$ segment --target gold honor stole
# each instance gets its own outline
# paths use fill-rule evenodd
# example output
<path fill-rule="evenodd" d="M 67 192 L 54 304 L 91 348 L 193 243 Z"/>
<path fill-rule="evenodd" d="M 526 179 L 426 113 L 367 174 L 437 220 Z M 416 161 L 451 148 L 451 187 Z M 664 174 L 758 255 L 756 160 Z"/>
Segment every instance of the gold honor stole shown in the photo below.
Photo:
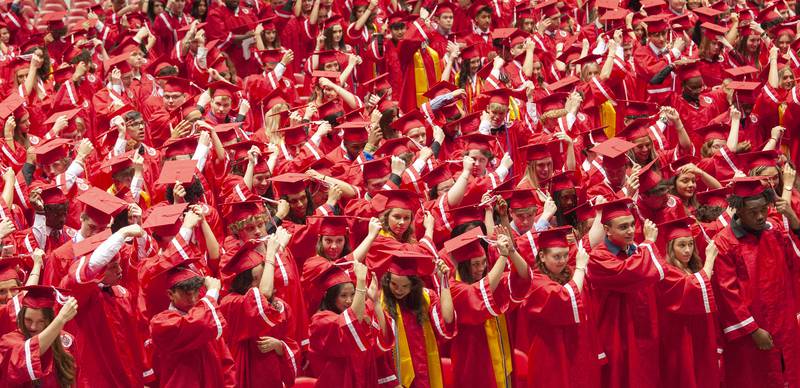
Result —
<path fill-rule="evenodd" d="M 506 320 L 504 314 L 500 314 L 493 319 L 489 319 L 484 322 L 484 327 L 493 368 L 493 371 L 498 388 L 504 388 L 512 385 L 508 378 L 513 370 L 511 350 Z M 456 270 L 456 280 L 461 281 L 460 274 Z"/>
<path fill-rule="evenodd" d="M 142 191 L 140 191 L 140 196 L 143 201 L 145 206 L 148 207 L 150 206 L 150 201 L 151 201 L 150 197 L 148 193 L 142 189 Z M 111 184 L 113 185 L 107 190 L 108 193 L 114 195 L 115 197 L 118 191 L 115 186 L 115 185 Z"/>
<path fill-rule="evenodd" d="M 400 382 L 403 387 L 410 387 L 415 377 L 412 359 L 410 352 L 400 307 L 396 304 L 395 308 L 398 313 L 396 323 L 396 344 L 393 353 L 397 370 L 400 375 Z M 431 388 L 443 388 L 441 363 L 436 338 L 429 320 L 425 320 L 422 325 L 427 356 L 427 363 L 429 375 L 429 383 Z M 427 292 L 423 290 L 423 296 L 425 300 L 426 306 L 430 306 L 430 297 Z M 381 300 L 383 307 L 387 306 L 382 294 Z"/>
<path fill-rule="evenodd" d="M 606 101 L 600 105 L 600 126 L 607 126 L 604 132 L 605 132 L 607 137 L 610 138 L 615 136 L 616 128 L 616 112 L 614 107 L 610 101 Z"/>
<path fill-rule="evenodd" d="M 435 84 L 441 79 L 442 67 L 438 53 L 430 47 L 425 46 L 414 52 L 413 57 L 413 69 L 415 89 L 415 95 L 417 108 L 429 100 L 422 95 L 429 90 L 429 87 Z M 427 55 L 423 56 L 422 50 L 426 51 Z"/>

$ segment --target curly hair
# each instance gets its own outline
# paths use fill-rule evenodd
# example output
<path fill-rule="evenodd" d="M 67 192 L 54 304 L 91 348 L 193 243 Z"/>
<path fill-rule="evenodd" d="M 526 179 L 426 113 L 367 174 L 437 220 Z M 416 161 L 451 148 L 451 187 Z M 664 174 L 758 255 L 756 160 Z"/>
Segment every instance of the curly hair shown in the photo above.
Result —
<path fill-rule="evenodd" d="M 412 311 L 416 317 L 419 324 L 425 323 L 428 319 L 427 310 L 428 312 L 428 305 L 425 301 L 423 294 L 424 285 L 421 279 L 416 276 L 407 276 L 411 284 L 409 293 L 402 299 L 399 300 L 395 299 L 390 287 L 391 279 L 391 273 L 385 273 L 381 280 L 381 285 L 386 307 L 391 317 L 396 321 L 400 313 L 396 307 L 399 306 L 401 310 L 406 309 Z"/>

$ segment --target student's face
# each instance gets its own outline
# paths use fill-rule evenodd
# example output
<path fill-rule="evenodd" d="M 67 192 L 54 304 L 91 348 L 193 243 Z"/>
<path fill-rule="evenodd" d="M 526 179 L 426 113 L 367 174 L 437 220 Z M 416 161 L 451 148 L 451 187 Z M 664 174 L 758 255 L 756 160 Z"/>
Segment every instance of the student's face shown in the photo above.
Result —
<path fill-rule="evenodd" d="M 64 225 L 66 219 L 67 211 L 67 206 L 57 205 L 45 205 L 46 221 L 46 225 L 51 228 L 56 229 L 61 229 Z"/>
<path fill-rule="evenodd" d="M 470 74 L 476 74 L 480 69 L 481 65 L 480 58 L 471 58 L 469 61 L 469 66 Z"/>
<path fill-rule="evenodd" d="M 609 240 L 616 245 L 625 247 L 633 243 L 635 228 L 635 218 L 631 215 L 619 217 L 610 220 L 608 225 L 604 225 L 604 229 Z"/>
<path fill-rule="evenodd" d="M 583 66 L 582 70 L 584 81 L 589 80 L 594 77 L 599 75 L 600 74 L 600 70 L 599 66 L 595 63 L 590 63 Z"/>
<path fill-rule="evenodd" d="M 42 309 L 27 308 L 25 312 L 24 321 L 24 326 L 31 336 L 35 336 L 41 333 L 51 322 L 44 316 Z"/>
<path fill-rule="evenodd" d="M 132 120 L 126 121 L 126 132 L 129 137 L 137 142 L 143 141 L 145 136 L 145 123 L 144 118 L 140 117 Z"/>
<path fill-rule="evenodd" d="M 340 25 L 336 25 L 331 28 L 332 32 L 332 36 L 333 42 L 334 43 L 338 44 L 342 39 L 343 35 L 343 29 Z"/>
<path fill-rule="evenodd" d="M 481 29 L 485 30 L 489 28 L 491 23 L 491 13 L 486 11 L 482 11 L 476 16 L 475 21 L 476 25 Z"/>
<path fill-rule="evenodd" d="M 388 229 L 396 236 L 402 236 L 410 226 L 412 221 L 412 214 L 411 210 L 398 208 L 394 208 L 390 210 L 388 217 Z"/>
<path fill-rule="evenodd" d="M 555 274 L 561 273 L 568 264 L 569 248 L 563 247 L 559 247 L 555 248 L 546 248 L 541 251 L 541 259 L 548 271 Z"/>
<path fill-rule="evenodd" d="M 631 43 L 625 43 L 627 44 L 623 44 L 623 55 L 626 59 L 631 57 L 633 48 L 633 44 Z"/>
<path fill-rule="evenodd" d="M 230 97 L 226 96 L 217 96 L 212 99 L 211 107 L 212 105 L 212 110 L 215 115 L 220 117 L 225 116 L 231 111 L 232 105 L 232 101 Z"/>
<path fill-rule="evenodd" d="M 28 74 L 29 70 L 28 68 L 24 68 L 19 70 L 16 72 L 16 79 L 17 85 L 23 85 Z"/>
<path fill-rule="evenodd" d="M 473 149 L 474 150 L 469 150 L 468 155 L 475 160 L 472 170 L 472 176 L 477 177 L 483 176 L 486 172 L 486 168 L 490 160 L 479 150 Z"/>
<path fill-rule="evenodd" d="M 326 71 L 338 72 L 340 67 L 338 62 L 336 61 L 332 61 L 330 62 L 326 62 L 323 66 L 323 70 Z"/>
<path fill-rule="evenodd" d="M 747 39 L 746 46 L 748 53 L 752 53 L 756 51 L 760 45 L 761 40 L 759 35 L 750 35 L 745 39 Z"/>
<path fill-rule="evenodd" d="M 425 127 L 419 127 L 409 130 L 407 136 L 415 142 L 421 146 L 425 146 L 426 142 L 426 132 Z"/>
<path fill-rule="evenodd" d="M 346 150 L 348 155 L 352 157 L 355 157 L 361 154 L 363 150 L 366 145 L 366 142 L 343 142 L 343 144 Z"/>
<path fill-rule="evenodd" d="M 344 248 L 345 240 L 345 236 L 321 236 L 322 249 L 326 257 L 330 259 L 337 259 L 341 257 Z"/>
<path fill-rule="evenodd" d="M 240 231 L 239 230 L 238 236 L 241 240 L 246 241 L 255 239 L 259 239 L 267 235 L 267 227 L 265 221 L 261 220 L 257 220 L 255 221 L 246 223 Z"/>
<path fill-rule="evenodd" d="M 106 226 L 99 225 L 99 224 L 89 217 L 85 215 L 81 217 L 81 228 L 80 230 L 81 234 L 84 238 L 88 238 L 104 230 Z"/>
<path fill-rule="evenodd" d="M 665 208 L 669 199 L 668 192 L 668 187 L 664 186 L 658 188 L 655 192 L 651 194 L 640 192 L 640 195 L 642 199 L 642 203 L 646 206 L 651 209 L 661 209 Z"/>
<path fill-rule="evenodd" d="M 305 216 L 306 210 L 308 206 L 308 199 L 305 191 L 300 191 L 302 192 L 287 195 L 287 200 L 290 206 L 290 210 L 293 216 L 301 218 Z"/>
<path fill-rule="evenodd" d="M 167 291 L 169 299 L 174 306 L 178 309 L 182 311 L 187 311 L 191 309 L 198 302 L 199 298 L 199 293 L 200 289 L 186 291 L 179 289 L 172 290 L 172 289 Z"/>
<path fill-rule="evenodd" d="M 535 24 L 534 20 L 529 18 L 521 19 L 521 23 L 518 23 L 519 27 L 522 31 L 530 33 L 533 31 Z"/>
<path fill-rule="evenodd" d="M 437 192 L 440 196 L 448 191 L 454 185 L 455 181 L 451 178 L 437 184 Z"/>
<path fill-rule="evenodd" d="M 355 286 L 351 283 L 345 283 L 341 288 L 339 294 L 336 299 L 336 307 L 339 311 L 343 311 L 350 307 L 352 304 L 355 293 Z"/>
<path fill-rule="evenodd" d="M 270 174 L 268 173 L 262 173 L 258 174 L 254 174 L 253 179 L 253 189 L 257 195 L 264 195 L 269 187 L 269 183 L 268 178 L 269 180 Z"/>
<path fill-rule="evenodd" d="M 674 10 L 680 11 L 683 10 L 686 5 L 686 0 L 669 0 L 668 3 L 670 7 Z"/>
<path fill-rule="evenodd" d="M 695 9 L 703 6 L 703 4 L 701 0 L 688 0 L 687 3 L 687 8 L 691 9 Z"/>
<path fill-rule="evenodd" d="M 487 265 L 488 267 L 488 261 L 485 255 L 480 257 L 470 259 L 470 273 L 472 278 L 476 281 L 481 279 L 485 276 Z"/>
<path fill-rule="evenodd" d="M 669 243 L 673 245 L 672 246 L 674 255 L 674 259 L 686 265 L 690 260 L 692 258 L 695 247 L 694 239 L 691 237 L 682 237 L 674 239 Z"/>
<path fill-rule="evenodd" d="M 184 93 L 176 92 L 164 92 L 163 96 L 164 106 L 168 111 L 172 111 L 182 105 L 186 102 L 186 96 Z"/>
<path fill-rule="evenodd" d="M 70 160 L 65 158 L 54 162 L 49 164 L 43 165 L 41 166 L 44 173 L 49 177 L 55 177 L 66 171 L 69 161 Z"/>
<path fill-rule="evenodd" d="M 334 99 L 338 97 L 337 93 L 334 89 L 329 87 L 324 87 L 323 90 L 324 102 L 326 102 Z"/>
<path fill-rule="evenodd" d="M 181 14 L 185 6 L 185 0 L 173 0 L 170 2 L 170 11 L 175 14 Z M 161 2 L 156 2 L 157 5 Z M 163 4 L 160 6 L 163 7 Z"/>
<path fill-rule="evenodd" d="M 6 44 L 9 42 L 10 38 L 10 33 L 8 29 L 6 28 L 0 28 L 0 42 Z"/>
<path fill-rule="evenodd" d="M 508 112 L 508 106 L 504 106 L 501 108 L 490 109 L 486 108 L 489 114 L 490 121 L 490 125 L 494 128 L 498 127 L 504 124 L 506 120 Z"/>
<path fill-rule="evenodd" d="M 788 34 L 781 34 L 778 38 L 776 44 L 776 45 L 779 49 L 781 53 L 786 53 L 789 48 L 791 43 L 792 43 L 792 39 L 790 35 Z"/>
<path fill-rule="evenodd" d="M 638 162 L 646 162 L 650 160 L 652 149 L 652 141 L 649 136 L 644 136 L 633 140 L 633 143 L 637 146 L 633 149 L 634 151 L 634 155 L 637 161 Z M 647 163 L 640 163 L 645 164 Z"/>
<path fill-rule="evenodd" d="M 310 12 L 313 6 L 313 0 L 302 0 L 302 10 L 305 12 Z"/>
<path fill-rule="evenodd" d="M 781 86 L 784 90 L 788 90 L 792 88 L 795 84 L 795 78 L 793 72 L 789 70 L 783 70 L 780 76 Z"/>
<path fill-rule="evenodd" d="M 388 180 L 388 175 L 387 177 L 367 179 L 366 182 L 366 186 L 367 192 L 371 194 L 381 190 Z"/>
<path fill-rule="evenodd" d="M 606 169 L 608 179 L 612 186 L 621 186 L 626 176 L 626 166 L 623 164 L 620 165 L 616 165 L 604 166 Z"/>
<path fill-rule="evenodd" d="M 533 161 L 534 171 L 537 178 L 540 182 L 543 180 L 551 178 L 553 173 L 553 161 L 551 157 L 546 157 L 548 158 Z"/>
<path fill-rule="evenodd" d="M 692 197 L 695 193 L 696 189 L 696 177 L 694 173 L 689 172 L 679 175 L 675 182 L 675 186 L 678 196 L 682 199 L 688 199 Z"/>
<path fill-rule="evenodd" d="M 122 276 L 122 268 L 120 265 L 118 260 L 114 260 L 107 265 L 103 274 L 102 281 L 105 285 L 113 285 L 118 284 Z"/>
<path fill-rule="evenodd" d="M 712 142 L 710 149 L 712 151 L 712 155 L 718 153 L 720 149 L 722 149 L 726 144 L 725 140 L 719 139 L 713 139 Z"/>
<path fill-rule="evenodd" d="M 557 204 L 558 208 L 563 211 L 567 211 L 575 207 L 577 203 L 577 194 L 575 189 L 566 189 L 561 191 L 559 198 L 559 202 Z"/>
<path fill-rule="evenodd" d="M 408 276 L 401 276 L 390 274 L 390 278 L 389 287 L 395 299 L 400 300 L 406 297 L 410 293 L 411 289 L 411 282 Z"/>
<path fill-rule="evenodd" d="M 452 28 L 454 21 L 454 16 L 452 12 L 446 12 L 441 14 L 438 18 L 438 22 L 439 26 L 446 30 L 450 30 Z"/>
<path fill-rule="evenodd" d="M 705 86 L 701 77 L 692 77 L 694 78 L 687 79 L 684 84 L 684 94 L 696 100 L 703 91 Z"/>
<path fill-rule="evenodd" d="M 771 166 L 764 169 L 758 175 L 761 176 L 767 177 L 766 182 L 762 183 L 768 187 L 776 187 L 780 184 L 779 172 L 776 167 Z"/>
<path fill-rule="evenodd" d="M 666 32 L 658 32 L 650 34 L 649 34 L 648 38 L 649 42 L 653 44 L 655 47 L 660 49 L 665 47 L 666 43 Z"/>
<path fill-rule="evenodd" d="M 12 298 L 19 292 L 11 289 L 19 285 L 16 279 L 9 279 L 7 280 L 0 280 L 0 306 L 5 305 Z"/>
<path fill-rule="evenodd" d="M 531 208 L 513 209 L 510 213 L 511 217 L 514 224 L 520 232 L 520 233 L 524 233 L 530 230 L 533 226 L 535 220 L 537 208 L 535 207 L 529 207 Z"/>
<path fill-rule="evenodd" d="M 264 32 L 264 36 L 266 43 L 271 43 L 275 42 L 277 35 L 276 30 L 265 30 Z"/>
<path fill-rule="evenodd" d="M 398 28 L 390 28 L 392 37 L 393 40 L 397 41 L 401 40 L 406 31 L 407 27 L 406 28 L 405 24 Z M 24 78 L 23 81 L 24 83 Z"/>
<path fill-rule="evenodd" d="M 533 63 L 532 75 L 532 79 L 537 80 L 541 78 L 543 74 L 542 69 L 542 63 L 538 61 L 537 61 Z"/>

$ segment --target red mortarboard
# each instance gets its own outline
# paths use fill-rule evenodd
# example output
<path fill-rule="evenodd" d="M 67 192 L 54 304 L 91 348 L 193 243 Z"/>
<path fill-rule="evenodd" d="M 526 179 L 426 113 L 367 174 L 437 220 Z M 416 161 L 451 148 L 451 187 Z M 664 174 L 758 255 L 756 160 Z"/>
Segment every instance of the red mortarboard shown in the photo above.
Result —
<path fill-rule="evenodd" d="M 468 46 L 461 50 L 460 57 L 464 60 L 469 60 L 475 58 L 480 58 L 481 56 L 480 50 L 478 45 L 475 44 L 473 45 Z"/>
<path fill-rule="evenodd" d="M 5 120 L 13 114 L 17 109 L 23 105 L 24 99 L 17 93 L 10 93 L 0 104 L 0 119 Z"/>
<path fill-rule="evenodd" d="M 384 140 L 380 147 L 375 151 L 375 155 L 378 156 L 386 155 L 387 156 L 396 156 L 411 152 L 408 146 L 409 138 L 405 137 L 401 137 L 392 139 Z"/>
<path fill-rule="evenodd" d="M 591 150 L 603 156 L 603 162 L 604 166 L 619 165 L 624 164 L 628 161 L 624 156 L 626 152 L 636 147 L 634 144 L 618 137 L 614 137 L 592 148 Z"/>
<path fill-rule="evenodd" d="M 226 81 L 216 81 L 208 85 L 208 87 L 211 91 L 211 97 L 226 96 L 230 98 L 235 101 L 237 100 L 237 92 L 241 90 L 238 86 L 230 83 Z"/>
<path fill-rule="evenodd" d="M 558 1 L 554 0 L 550 0 L 552 1 L 547 1 L 539 4 L 534 7 L 535 10 L 539 11 L 542 17 L 550 18 L 555 16 L 559 14 L 560 12 L 558 8 Z"/>
<path fill-rule="evenodd" d="M 472 133 L 460 137 L 461 144 L 463 145 L 463 149 L 468 151 L 476 149 L 479 150 L 491 150 L 492 142 L 496 141 L 496 138 L 492 136 L 479 133 Z"/>
<path fill-rule="evenodd" d="M 579 78 L 575 76 L 570 76 L 562 78 L 562 79 L 548 85 L 548 89 L 553 93 L 558 92 L 569 92 L 573 90 L 572 86 L 580 82 Z"/>
<path fill-rule="evenodd" d="M 391 174 L 390 160 L 389 157 L 383 157 L 381 158 L 377 158 L 362 164 L 362 172 L 364 180 L 374 179 L 381 178 L 385 178 Z"/>
<path fill-rule="evenodd" d="M 131 54 L 122 54 L 111 58 L 107 60 L 103 63 L 106 74 L 110 75 L 114 68 L 119 69 L 122 74 L 126 74 L 131 72 L 132 68 L 127 61 Z"/>
<path fill-rule="evenodd" d="M 342 26 L 344 22 L 344 20 L 341 16 L 337 15 L 333 15 L 327 19 L 323 22 L 323 29 L 326 29 L 331 28 L 337 25 Z"/>
<path fill-rule="evenodd" d="M 85 204 L 85 213 L 100 226 L 106 226 L 111 222 L 112 218 L 116 216 L 128 208 L 128 203 L 121 199 L 107 192 L 92 186 L 91 188 L 80 195 L 77 200 Z"/>
<path fill-rule="evenodd" d="M 746 166 L 745 172 L 760 166 L 769 167 L 777 167 L 777 162 L 781 152 L 774 150 L 769 150 L 767 151 L 758 151 L 745 153 L 736 155 L 738 160 L 742 160 Z"/>
<path fill-rule="evenodd" d="M 426 127 L 424 123 L 425 118 L 419 110 L 413 110 L 392 122 L 391 127 L 397 131 L 402 134 L 407 135 L 409 131 L 415 128 Z"/>
<path fill-rule="evenodd" d="M 639 192 L 646 192 L 651 189 L 657 186 L 663 179 L 663 175 L 652 168 L 658 160 L 654 160 L 642 167 L 638 174 L 639 180 Z"/>
<path fill-rule="evenodd" d="M 488 8 L 488 12 L 492 13 L 492 8 L 487 0 L 477 0 L 473 1 L 467 11 L 471 18 L 475 18 L 480 11 Z"/>
<path fill-rule="evenodd" d="M 728 28 L 712 23 L 706 22 L 701 25 L 705 34 L 709 39 L 714 40 L 720 37 L 724 37 L 727 32 L 728 32 Z"/>
<path fill-rule="evenodd" d="M 669 23 L 671 28 L 675 31 L 681 32 L 682 31 L 687 31 L 693 27 L 692 21 L 689 16 L 689 13 L 683 13 L 685 14 L 675 16 L 669 19 Z"/>
<path fill-rule="evenodd" d="M 359 121 L 352 122 L 346 122 L 336 127 L 336 129 L 339 129 L 343 131 L 342 138 L 344 142 L 353 143 L 366 143 L 368 139 L 368 132 L 366 128 L 371 124 L 369 122 Z"/>
<path fill-rule="evenodd" d="M 307 185 L 307 182 L 309 178 L 307 175 L 295 173 L 287 173 L 270 178 L 270 179 L 276 192 L 275 196 L 280 197 L 287 195 L 299 193 L 304 191 Z"/>
<path fill-rule="evenodd" d="M 196 257 L 191 259 L 180 261 L 176 261 L 172 263 L 168 264 L 166 268 L 154 275 L 151 281 L 155 281 L 157 279 L 162 279 L 163 281 L 162 285 L 168 289 L 172 287 L 176 284 L 196 277 L 202 277 L 203 275 L 191 268 L 191 265 L 199 261 Z"/>
<path fill-rule="evenodd" d="M 256 216 L 264 213 L 265 211 L 261 200 L 248 200 L 246 201 L 241 201 L 224 203 L 222 207 L 222 215 L 226 224 L 232 224 L 250 217 Z"/>
<path fill-rule="evenodd" d="M 735 178 L 731 180 L 732 184 L 732 194 L 741 197 L 750 197 L 760 195 L 769 187 L 764 185 L 766 178 L 765 176 L 751 176 L 747 177 Z"/>
<path fill-rule="evenodd" d="M 343 112 L 342 106 L 338 98 L 329 101 L 317 107 L 318 111 L 318 117 L 325 118 L 339 114 Z"/>
<path fill-rule="evenodd" d="M 486 256 L 486 252 L 480 243 L 483 232 L 481 228 L 477 227 L 462 234 L 444 242 L 444 248 L 450 255 L 453 261 L 457 263 L 477 258 Z"/>
<path fill-rule="evenodd" d="M 453 13 L 454 11 L 457 7 L 455 4 L 448 2 L 442 2 L 437 5 L 435 10 L 432 14 L 437 17 L 446 12 Z"/>
<path fill-rule="evenodd" d="M 429 88 L 429 89 L 422 95 L 430 99 L 432 99 L 438 96 L 452 92 L 458 88 L 457 86 L 447 81 L 440 81 Z"/>
<path fill-rule="evenodd" d="M 734 101 L 745 104 L 752 103 L 755 101 L 755 97 L 756 92 L 762 85 L 758 82 L 752 82 L 732 81 L 726 86 L 734 91 L 735 95 Z"/>
<path fill-rule="evenodd" d="M 112 175 L 132 167 L 132 156 L 134 151 L 130 151 L 123 154 L 116 156 L 109 160 L 103 163 L 100 168 L 103 170 L 108 172 Z M 112 131 L 116 134 L 116 129 Z"/>
<path fill-rule="evenodd" d="M 591 203 L 587 201 L 569 210 L 564 213 L 566 215 L 575 214 L 578 222 L 583 222 L 595 217 L 596 215 L 596 211 L 594 207 Z"/>
<path fill-rule="evenodd" d="M 509 105 L 509 97 L 515 97 L 518 93 L 506 88 L 501 88 L 499 89 L 495 89 L 484 93 L 483 97 L 488 99 L 487 104 L 496 103 L 504 105 Z"/>
<path fill-rule="evenodd" d="M 379 213 L 392 208 L 398 208 L 410 210 L 414 213 L 420 206 L 420 199 L 418 194 L 408 190 L 400 189 L 398 190 L 386 190 L 378 191 L 372 198 L 372 205 L 375 211 Z"/>
<path fill-rule="evenodd" d="M 718 10 L 712 8 L 706 7 L 700 7 L 696 8 L 692 11 L 697 15 L 700 22 L 704 24 L 709 23 L 714 23 L 718 20 L 716 19 L 723 13 Z"/>
<path fill-rule="evenodd" d="M 757 17 L 757 21 L 762 25 L 766 24 L 771 21 L 781 18 L 781 15 L 775 11 L 775 3 L 773 3 L 768 6 L 764 8 L 759 11 Z"/>
<path fill-rule="evenodd" d="M 334 62 L 338 62 L 337 51 L 331 50 L 325 51 L 319 51 L 312 53 L 318 56 L 318 63 L 320 68 L 328 63 Z M 312 75 L 313 77 L 318 78 L 322 77 L 329 78 L 338 78 L 338 73 L 336 72 L 314 71 Z M 337 75 L 336 77 L 330 77 L 320 73 L 336 73 Z"/>
<path fill-rule="evenodd" d="M 150 229 L 162 236 L 176 235 L 180 227 L 179 223 L 189 203 L 179 203 L 179 204 L 155 206 L 156 207 L 151 208 L 150 213 L 143 223 L 141 228 Z"/>
<path fill-rule="evenodd" d="M 78 109 L 73 109 L 65 111 L 58 112 L 53 114 L 42 123 L 45 124 L 54 124 L 58 118 L 62 116 L 66 116 L 68 120 L 72 120 L 80 111 L 81 113 L 82 108 L 76 108 Z"/>
<path fill-rule="evenodd" d="M 440 183 L 452 178 L 452 174 L 450 170 L 450 166 L 446 163 L 443 163 L 428 172 L 428 173 L 421 177 L 423 181 L 429 188 L 433 188 Z"/>
<path fill-rule="evenodd" d="M 666 18 L 660 15 L 655 15 L 647 17 L 643 20 L 647 25 L 647 32 L 650 34 L 663 32 L 669 28 L 669 24 L 667 23 Z"/>
<path fill-rule="evenodd" d="M 592 147 L 597 145 L 609 139 L 608 138 L 605 132 L 606 126 L 602 126 L 597 128 L 596 128 L 580 133 L 583 138 L 583 144 L 584 148 L 588 147 Z"/>
<path fill-rule="evenodd" d="M 726 140 L 728 135 L 729 128 L 722 124 L 718 123 L 713 123 L 704 127 L 696 129 L 696 132 L 703 135 L 704 143 L 710 140 L 718 139 L 722 140 Z"/>
<path fill-rule="evenodd" d="M 527 162 L 545 159 L 552 156 L 550 148 L 553 142 L 548 142 L 546 143 L 541 143 L 531 144 L 521 147 L 520 150 L 525 152 Z"/>
<path fill-rule="evenodd" d="M 752 66 L 748 65 L 746 66 L 739 66 L 725 69 L 725 72 L 733 77 L 734 80 L 741 81 L 745 80 L 749 75 L 756 74 L 760 71 Z"/>
<path fill-rule="evenodd" d="M 20 291 L 26 291 L 20 302 L 21 305 L 28 308 L 38 309 L 53 308 L 57 305 L 58 301 L 63 295 L 61 294 L 68 293 L 67 290 L 51 286 L 37 285 L 29 285 L 31 286 L 19 287 L 15 287 L 14 290 Z"/>
<path fill-rule="evenodd" d="M 632 215 L 630 208 L 633 202 L 630 198 L 623 198 L 596 205 L 596 208 L 602 212 L 601 222 L 605 224 L 609 221 L 617 218 Z"/>
<path fill-rule="evenodd" d="M 305 128 L 307 124 L 302 124 L 294 126 L 285 128 L 278 129 L 277 132 L 282 133 L 284 142 L 287 145 L 295 145 L 304 143 L 307 139 L 307 134 Z"/>
<path fill-rule="evenodd" d="M 563 226 L 561 227 L 552 228 L 538 233 L 535 238 L 537 249 L 556 248 L 565 248 L 569 247 L 569 243 L 567 237 L 572 231 L 572 226 Z"/>
<path fill-rule="evenodd" d="M 728 206 L 727 202 L 727 198 L 731 193 L 730 187 L 725 187 L 696 193 L 695 198 L 700 205 L 712 206 L 716 206 L 724 208 Z"/>
<path fill-rule="evenodd" d="M 71 79 L 75 69 L 71 66 L 66 66 L 53 71 L 51 75 L 52 75 L 54 81 L 58 84 L 62 84 Z"/>
<path fill-rule="evenodd" d="M 193 136 L 167 140 L 167 141 L 162 148 L 164 158 L 169 158 L 177 156 L 193 154 L 198 144 L 198 137 Z"/>
<path fill-rule="evenodd" d="M 447 217 L 451 220 L 451 224 L 455 226 L 478 221 L 483 221 L 485 214 L 484 209 L 474 204 L 462 206 L 449 209 L 448 212 L 449 216 Z"/>
<path fill-rule="evenodd" d="M 61 187 L 54 184 L 48 184 L 41 187 L 41 197 L 45 205 L 58 204 L 63 204 L 68 202 L 67 197 L 65 196 Z"/>
<path fill-rule="evenodd" d="M 657 15 L 662 13 L 666 8 L 667 4 L 662 0 L 644 0 L 640 2 L 642 7 L 646 11 L 648 15 Z"/>
<path fill-rule="evenodd" d="M 311 271 L 307 271 L 304 267 L 303 278 L 303 283 L 317 290 L 318 297 L 315 295 L 313 300 L 319 300 L 324 293 L 330 288 L 342 284 L 354 282 L 344 269 L 331 262 L 324 262 L 321 266 Z"/>
<path fill-rule="evenodd" d="M 191 183 L 194 177 L 197 166 L 197 161 L 190 159 L 185 159 L 183 160 L 174 160 L 166 161 L 162 169 L 158 179 L 155 183 L 159 185 L 172 185 L 176 183 L 176 181 L 182 184 L 187 184 Z"/>
<path fill-rule="evenodd" d="M 496 192 L 508 201 L 509 209 L 515 210 L 518 209 L 529 209 L 537 206 L 540 202 L 534 193 L 531 189 L 516 189 L 498 192 Z"/>
<path fill-rule="evenodd" d="M 314 216 L 308 217 L 308 221 L 313 225 L 313 229 L 317 235 L 324 236 L 344 236 L 348 234 L 348 230 L 350 227 L 351 218 L 346 216 L 327 216 L 321 217 Z"/>
<path fill-rule="evenodd" d="M 677 219 L 665 222 L 657 225 L 659 245 L 666 247 L 669 242 L 678 238 L 689 237 L 693 237 L 692 230 L 692 224 L 694 223 L 688 216 L 683 218 Z"/>
<path fill-rule="evenodd" d="M 652 119 L 643 118 L 639 118 L 641 119 L 636 119 L 629 123 L 618 136 L 621 136 L 627 140 L 632 141 L 636 139 L 642 138 L 646 136 L 650 136 L 650 133 L 648 129 L 652 123 Z"/>
<path fill-rule="evenodd" d="M 387 24 L 390 26 L 397 23 L 405 23 L 410 15 L 407 11 L 399 11 L 393 13 L 388 16 L 387 20 Z"/>
<path fill-rule="evenodd" d="M 724 13 L 730 9 L 730 8 L 725 0 L 721 0 L 709 5 L 711 6 L 709 7 Z"/>
<path fill-rule="evenodd" d="M 0 281 L 5 281 L 15 279 L 20 281 L 21 274 L 18 267 L 21 263 L 21 258 L 0 258 Z"/>
<path fill-rule="evenodd" d="M 40 144 L 35 147 L 34 151 L 36 155 L 37 162 L 43 166 L 51 164 L 67 157 L 69 153 L 69 148 L 70 140 L 62 138 L 54 138 Z"/>
<path fill-rule="evenodd" d="M 569 96 L 569 93 L 559 92 L 546 95 L 534 101 L 534 102 L 538 104 L 538 108 L 542 113 L 563 108 L 565 104 L 566 100 Z"/>
<path fill-rule="evenodd" d="M 482 112 L 478 111 L 463 116 L 459 119 L 445 124 L 445 130 L 455 134 L 456 130 L 451 128 L 459 127 L 462 134 L 466 135 L 476 133 L 478 130 L 481 116 Z"/>
<path fill-rule="evenodd" d="M 158 78 L 165 81 L 163 88 L 164 92 L 175 93 L 189 93 L 191 90 L 191 86 L 189 81 L 183 78 L 172 76 L 166 77 Z"/>
<path fill-rule="evenodd" d="M 265 259 L 264 255 L 255 249 L 262 243 L 257 240 L 249 240 L 240 245 L 236 251 L 223 266 L 220 271 L 224 284 L 229 287 L 234 278 L 241 273 L 249 270 L 264 263 Z"/>
<path fill-rule="evenodd" d="M 549 192 L 552 193 L 568 189 L 574 189 L 579 185 L 576 183 L 577 177 L 576 171 L 565 171 L 554 175 L 542 183 L 549 187 Z"/>

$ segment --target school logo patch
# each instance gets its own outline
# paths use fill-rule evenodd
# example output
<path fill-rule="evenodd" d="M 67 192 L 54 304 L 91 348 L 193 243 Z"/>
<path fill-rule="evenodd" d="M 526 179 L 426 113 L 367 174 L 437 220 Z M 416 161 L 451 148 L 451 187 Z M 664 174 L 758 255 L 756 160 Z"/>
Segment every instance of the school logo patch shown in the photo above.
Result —
<path fill-rule="evenodd" d="M 40 143 L 40 138 L 35 136 L 30 136 L 29 140 L 32 145 L 36 145 Z"/>
<path fill-rule="evenodd" d="M 586 120 L 586 116 L 583 113 L 579 112 L 578 111 L 577 117 L 580 121 L 584 121 Z"/>
<path fill-rule="evenodd" d="M 148 155 L 153 156 L 157 155 L 156 154 L 156 150 L 153 148 L 148 147 L 146 148 Z"/>
<path fill-rule="evenodd" d="M 78 187 L 81 191 L 85 191 L 89 189 L 89 187 L 84 181 L 80 180 L 76 182 L 76 183 Z"/>
<path fill-rule="evenodd" d="M 677 204 L 677 202 L 674 197 L 669 197 L 667 202 L 667 206 L 671 208 L 676 206 Z"/>
<path fill-rule="evenodd" d="M 61 334 L 60 337 L 61 343 L 63 348 L 70 348 L 74 342 L 74 341 L 71 335 L 67 334 Z"/>
<path fill-rule="evenodd" d="M 750 121 L 755 124 L 756 123 L 758 122 L 758 119 L 756 115 L 752 114 L 750 116 Z"/>
<path fill-rule="evenodd" d="M 714 101 L 709 97 L 707 96 L 703 96 L 703 99 L 705 103 L 710 104 Z"/>
<path fill-rule="evenodd" d="M 87 80 L 92 83 L 96 82 L 97 78 L 96 77 L 94 74 L 90 74 L 87 76 Z"/>

